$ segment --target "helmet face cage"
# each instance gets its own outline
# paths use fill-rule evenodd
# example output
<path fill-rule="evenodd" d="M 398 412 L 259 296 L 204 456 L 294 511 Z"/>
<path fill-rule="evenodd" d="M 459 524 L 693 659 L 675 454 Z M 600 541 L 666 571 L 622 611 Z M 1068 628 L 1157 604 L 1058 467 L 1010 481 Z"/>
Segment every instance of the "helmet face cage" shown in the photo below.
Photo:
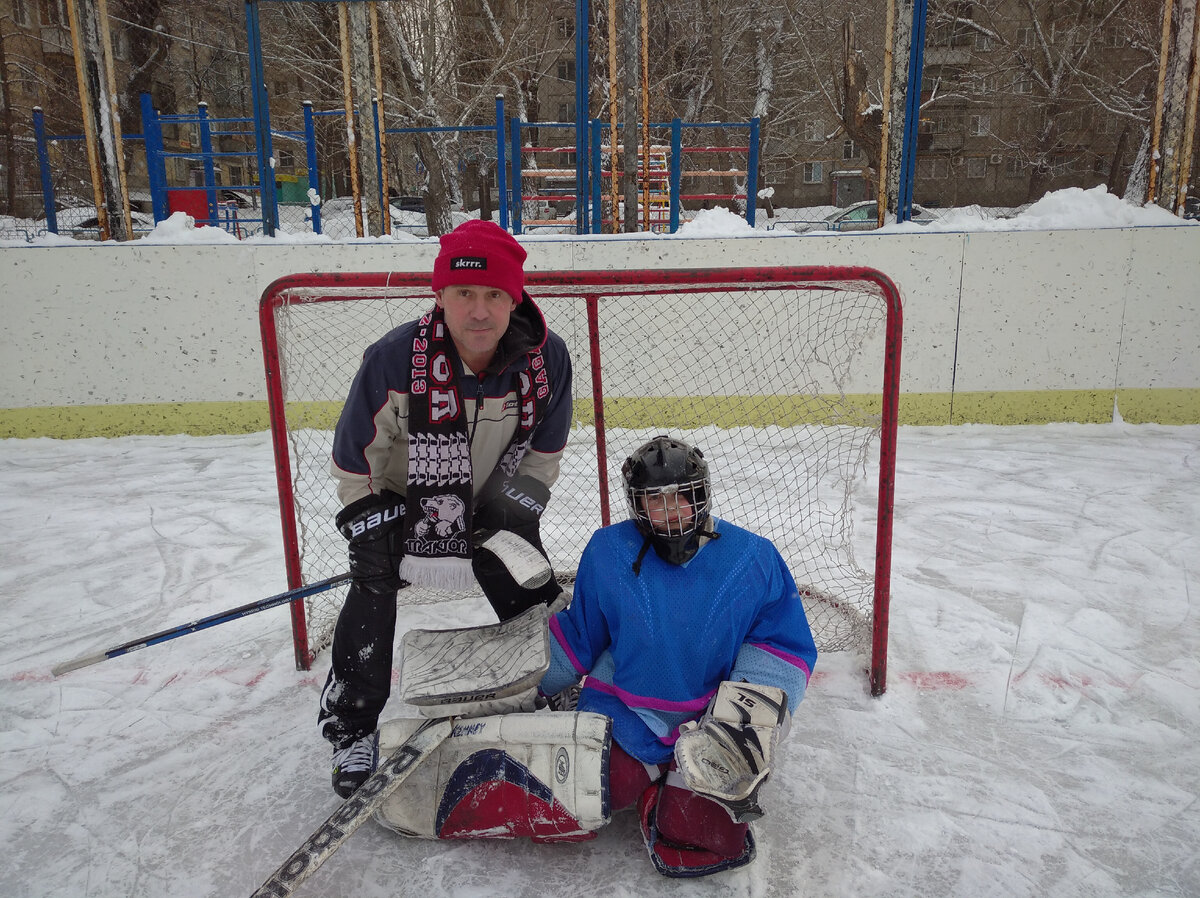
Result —
<path fill-rule="evenodd" d="M 666 436 L 659 436 L 639 448 L 627 459 L 622 469 L 629 512 L 639 531 L 649 538 L 658 555 L 669 563 L 682 564 L 697 552 L 710 515 L 711 495 L 708 466 L 700 450 Z"/>

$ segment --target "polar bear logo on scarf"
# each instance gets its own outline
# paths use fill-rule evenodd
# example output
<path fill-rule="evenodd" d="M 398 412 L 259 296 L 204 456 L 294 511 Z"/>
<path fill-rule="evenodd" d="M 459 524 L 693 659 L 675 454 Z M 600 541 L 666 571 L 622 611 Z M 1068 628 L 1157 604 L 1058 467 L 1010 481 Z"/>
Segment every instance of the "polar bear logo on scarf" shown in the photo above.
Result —
<path fill-rule="evenodd" d="M 460 497 L 450 494 L 421 498 L 420 505 L 424 515 L 416 524 L 413 532 L 416 538 L 424 540 L 451 537 L 465 530 L 465 504 Z"/>

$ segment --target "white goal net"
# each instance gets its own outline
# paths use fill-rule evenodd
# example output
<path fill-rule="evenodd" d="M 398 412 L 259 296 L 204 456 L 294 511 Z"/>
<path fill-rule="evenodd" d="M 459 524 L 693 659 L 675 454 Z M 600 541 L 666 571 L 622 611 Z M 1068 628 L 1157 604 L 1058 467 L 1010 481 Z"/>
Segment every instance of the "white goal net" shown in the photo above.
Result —
<path fill-rule="evenodd" d="M 572 358 L 575 421 L 542 526 L 543 541 L 559 579 L 568 583 L 591 532 L 626 515 L 619 468 L 630 451 L 659 432 L 699 445 L 711 465 L 715 515 L 772 539 L 805 590 L 806 607 L 819 650 L 859 650 L 869 657 L 872 691 L 883 692 L 900 342 L 900 298 L 892 282 L 875 270 L 856 268 L 757 268 L 666 271 L 528 273 L 527 284 L 553 330 L 565 339 Z M 364 349 L 392 329 L 425 313 L 433 304 L 428 274 L 299 274 L 276 282 L 263 295 L 261 317 L 290 587 L 314 583 L 346 572 L 346 547 L 333 522 L 339 507 L 329 469 L 333 429 Z M 293 614 L 298 664 L 306 668 L 328 641 L 345 592 L 343 585 L 311 596 Z M 409 587 L 398 596 L 401 604 L 453 601 L 457 596 Z"/>

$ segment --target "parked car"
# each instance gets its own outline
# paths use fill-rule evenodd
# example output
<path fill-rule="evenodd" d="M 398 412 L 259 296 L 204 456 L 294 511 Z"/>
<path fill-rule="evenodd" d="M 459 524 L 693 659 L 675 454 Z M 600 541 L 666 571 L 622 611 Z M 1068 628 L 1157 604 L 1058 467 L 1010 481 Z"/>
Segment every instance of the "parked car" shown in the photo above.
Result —
<path fill-rule="evenodd" d="M 865 200 L 827 215 L 820 229 L 842 232 L 872 230 L 878 227 L 877 203 L 873 200 Z M 936 220 L 936 216 L 915 202 L 912 206 L 912 221 L 918 224 L 927 224 Z"/>

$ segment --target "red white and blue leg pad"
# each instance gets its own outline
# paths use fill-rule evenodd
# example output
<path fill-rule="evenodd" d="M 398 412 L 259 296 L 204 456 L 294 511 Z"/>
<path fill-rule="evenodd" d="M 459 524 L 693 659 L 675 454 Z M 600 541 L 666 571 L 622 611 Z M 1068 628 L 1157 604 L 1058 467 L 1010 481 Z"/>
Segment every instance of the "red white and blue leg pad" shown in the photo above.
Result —
<path fill-rule="evenodd" d="M 612 722 L 602 714 L 553 712 L 535 714 L 514 714 L 458 720 L 450 737 L 381 807 L 376 818 L 384 825 L 407 836 L 446 839 L 508 838 L 529 837 L 538 842 L 587 840 L 610 819 L 608 769 Z M 380 734 L 381 752 L 402 738 L 413 722 L 401 720 L 382 725 Z"/>

